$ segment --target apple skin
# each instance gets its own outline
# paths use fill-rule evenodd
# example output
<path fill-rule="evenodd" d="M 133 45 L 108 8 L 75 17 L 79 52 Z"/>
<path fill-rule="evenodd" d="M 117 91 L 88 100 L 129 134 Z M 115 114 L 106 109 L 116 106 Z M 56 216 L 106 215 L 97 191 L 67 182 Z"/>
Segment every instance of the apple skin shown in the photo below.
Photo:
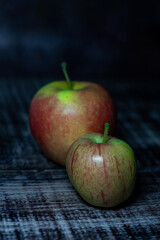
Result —
<path fill-rule="evenodd" d="M 39 90 L 34 97 L 31 103 L 29 115 L 29 120 L 31 131 L 36 141 L 46 156 L 55 162 L 64 166 L 65 166 L 66 154 L 71 144 L 79 137 L 84 134 L 91 132 L 98 132 L 103 133 L 104 129 L 104 122 L 110 122 L 110 133 L 114 133 L 116 118 L 116 113 L 114 104 L 108 92 L 104 88 L 97 84 L 88 82 L 72 82 L 72 89 L 68 89 L 67 86 L 66 81 L 57 81 L 46 85 Z"/>
<path fill-rule="evenodd" d="M 66 161 L 66 167 L 69 178 L 77 191 L 84 200 L 90 204 L 96 206 L 101 207 L 105 207 L 109 208 L 114 207 L 118 205 L 124 201 L 129 198 L 133 191 L 136 179 L 136 162 L 133 150 L 131 148 L 127 143 L 116 138 L 109 136 L 106 143 L 102 143 L 103 138 L 102 134 L 95 133 L 91 133 L 80 137 L 70 146 L 67 156 Z"/>

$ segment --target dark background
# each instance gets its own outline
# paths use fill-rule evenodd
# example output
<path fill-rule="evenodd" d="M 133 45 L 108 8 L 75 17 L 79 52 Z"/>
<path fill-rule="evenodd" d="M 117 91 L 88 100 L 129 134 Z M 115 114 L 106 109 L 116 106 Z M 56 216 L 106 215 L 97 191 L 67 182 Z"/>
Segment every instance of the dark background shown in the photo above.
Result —
<path fill-rule="evenodd" d="M 160 156 L 160 106 L 160 82 L 156 83 L 160 76 L 159 39 L 160 26 L 159 1 L 134 1 L 54 0 L 0 0 L 0 197 L 0 239 L 50 240 L 109 239 L 124 240 L 122 239 L 145 240 L 160 239 Z M 85 203 L 74 189 L 68 178 L 66 170 L 43 155 L 35 141 L 31 133 L 28 119 L 30 103 L 37 90 L 51 80 L 64 78 L 60 65 L 65 60 L 68 64 L 68 71 L 71 79 L 81 79 L 98 82 L 107 88 L 114 100 L 117 110 L 117 123 L 116 136 L 131 145 L 135 153 L 138 169 L 136 186 L 132 197 L 123 205 L 111 210 L 95 208 Z"/>
<path fill-rule="evenodd" d="M 123 1 L 106 1 L 82 0 L 78 1 L 72 0 L 30 0 L 26 1 L 18 0 L 10 0 L 12 1 L 0 0 L 0 78 L 19 78 L 23 77 L 28 78 L 36 77 L 41 78 L 50 78 L 59 79 L 63 77 L 60 66 L 61 62 L 65 60 L 68 64 L 68 69 L 72 79 L 102 79 L 113 78 L 120 79 L 151 80 L 158 80 L 160 76 L 159 46 L 160 38 L 157 36 L 160 31 L 160 16 L 159 12 L 160 6 L 160 1 Z"/>

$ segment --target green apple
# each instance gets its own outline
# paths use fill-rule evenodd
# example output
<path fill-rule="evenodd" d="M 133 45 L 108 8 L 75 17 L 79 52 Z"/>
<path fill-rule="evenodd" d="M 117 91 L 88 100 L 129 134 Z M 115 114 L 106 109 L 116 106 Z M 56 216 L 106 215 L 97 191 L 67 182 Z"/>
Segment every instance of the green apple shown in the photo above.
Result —
<path fill-rule="evenodd" d="M 133 151 L 129 145 L 123 141 L 116 138 L 108 135 L 109 124 L 105 124 L 105 131 L 104 136 L 99 133 L 92 133 L 84 135 L 77 139 L 70 147 L 67 155 L 66 162 L 66 167 L 68 175 L 73 185 L 82 198 L 87 202 L 95 206 L 104 207 L 114 207 L 118 205 L 130 197 L 134 188 L 135 183 L 136 179 L 136 163 L 135 156 Z"/>

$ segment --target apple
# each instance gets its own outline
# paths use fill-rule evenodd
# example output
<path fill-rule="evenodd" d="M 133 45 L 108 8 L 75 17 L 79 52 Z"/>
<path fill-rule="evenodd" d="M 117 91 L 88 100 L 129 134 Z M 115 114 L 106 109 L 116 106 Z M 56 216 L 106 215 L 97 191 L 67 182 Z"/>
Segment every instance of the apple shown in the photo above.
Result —
<path fill-rule="evenodd" d="M 32 134 L 45 155 L 57 163 L 65 166 L 66 155 L 69 147 L 77 138 L 84 134 L 91 132 L 98 132 L 102 133 L 104 130 L 104 122 L 109 122 L 111 126 L 110 131 L 112 134 L 115 128 L 116 116 L 115 106 L 108 92 L 98 84 L 89 82 L 71 82 L 66 71 L 66 63 L 62 63 L 62 68 L 67 81 L 56 81 L 42 87 L 35 95 L 31 103 L 29 115 L 29 121 Z"/>
<path fill-rule="evenodd" d="M 136 179 L 136 162 L 134 153 L 132 149 L 128 144 L 123 141 L 116 138 L 108 135 L 109 124 L 105 124 L 105 129 L 104 136 L 99 133 L 91 133 L 84 135 L 79 138 L 71 145 L 67 154 L 66 163 L 66 167 L 68 175 L 73 185 L 82 198 L 87 202 L 92 205 L 100 207 L 114 207 L 118 205 L 124 201 L 129 198 L 133 191 Z"/>

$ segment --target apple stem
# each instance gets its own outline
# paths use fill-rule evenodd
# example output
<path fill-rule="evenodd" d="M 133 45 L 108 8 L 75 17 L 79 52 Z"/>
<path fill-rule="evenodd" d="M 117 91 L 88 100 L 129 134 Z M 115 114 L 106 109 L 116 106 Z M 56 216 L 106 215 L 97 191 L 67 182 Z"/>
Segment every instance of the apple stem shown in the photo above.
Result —
<path fill-rule="evenodd" d="M 72 89 L 71 82 L 71 81 L 68 75 L 67 71 L 66 67 L 67 69 L 67 63 L 66 62 L 62 62 L 61 66 L 62 68 L 62 70 L 65 76 L 68 88 L 68 89 Z"/>
<path fill-rule="evenodd" d="M 108 133 L 110 125 L 109 123 L 105 123 L 105 129 L 103 138 L 103 142 L 101 143 L 106 143 L 108 140 Z"/>

